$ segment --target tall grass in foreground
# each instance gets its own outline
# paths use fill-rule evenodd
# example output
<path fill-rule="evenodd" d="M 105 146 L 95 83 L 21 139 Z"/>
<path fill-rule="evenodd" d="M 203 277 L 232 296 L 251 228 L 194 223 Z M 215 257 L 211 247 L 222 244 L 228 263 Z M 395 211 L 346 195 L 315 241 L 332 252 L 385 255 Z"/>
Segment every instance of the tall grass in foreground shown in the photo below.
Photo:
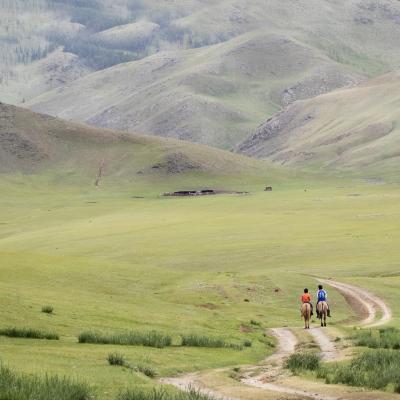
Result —
<path fill-rule="evenodd" d="M 319 370 L 317 376 L 325 379 L 326 383 L 331 384 L 335 384 L 340 383 L 358 387 L 367 387 L 373 389 L 382 389 L 394 391 L 400 394 L 400 352 L 395 350 L 382 350 L 370 350 L 362 354 L 353 360 L 348 364 L 343 364 L 325 365 Z"/>
<path fill-rule="evenodd" d="M 187 392 L 183 392 L 183 391 L 171 393 L 163 390 L 155 389 L 151 391 L 146 391 L 139 389 L 130 389 L 119 394 L 116 400 L 215 400 L 214 398 L 208 395 L 200 393 L 200 392 L 193 389 Z"/>
<path fill-rule="evenodd" d="M 395 349 L 400 349 L 400 330 L 393 328 L 385 328 L 387 329 L 373 330 L 365 330 L 357 332 L 354 336 L 355 341 L 356 345 L 368 347 L 378 349 L 376 348 Z"/>
<path fill-rule="evenodd" d="M 184 346 L 197 347 L 220 348 L 231 348 L 239 350 L 242 350 L 242 346 L 237 344 L 233 344 L 226 341 L 220 338 L 213 338 L 208 336 L 193 334 L 189 335 L 183 335 L 181 345 Z"/>
<path fill-rule="evenodd" d="M 320 365 L 320 359 L 318 355 L 314 353 L 306 352 L 301 353 L 296 353 L 291 355 L 287 360 L 285 364 L 285 368 L 289 369 L 296 374 L 302 371 L 306 370 L 313 371 L 318 369 Z"/>
<path fill-rule="evenodd" d="M 78 338 L 79 343 L 108 344 L 121 345 L 128 345 L 137 346 L 139 345 L 151 347 L 161 348 L 172 345 L 172 337 L 154 331 L 146 332 L 130 332 L 111 334 L 87 331 L 80 334 Z"/>
<path fill-rule="evenodd" d="M 0 400 L 77 400 L 88 400 L 92 398 L 91 392 L 89 388 L 86 384 L 72 381 L 66 378 L 62 378 L 55 376 L 39 377 L 13 373 L 13 371 L 3 366 L 0 366 Z"/>
<path fill-rule="evenodd" d="M 4 336 L 16 338 L 37 339 L 55 340 L 59 340 L 59 335 L 53 332 L 48 332 L 27 328 L 5 328 L 0 330 L 0 336 Z"/>

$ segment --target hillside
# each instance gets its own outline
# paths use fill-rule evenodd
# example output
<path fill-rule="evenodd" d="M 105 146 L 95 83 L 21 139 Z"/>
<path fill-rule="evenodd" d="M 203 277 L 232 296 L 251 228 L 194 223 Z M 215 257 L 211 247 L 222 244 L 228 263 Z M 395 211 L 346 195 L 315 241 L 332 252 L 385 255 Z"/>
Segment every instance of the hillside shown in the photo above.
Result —
<path fill-rule="evenodd" d="M 213 178 L 234 177 L 238 179 L 245 176 L 259 177 L 268 176 L 268 168 L 266 164 L 241 156 L 207 147 L 174 140 L 154 138 L 142 135 L 121 133 L 89 127 L 34 113 L 24 109 L 0 103 L 0 173 L 7 175 L 17 172 L 50 176 L 57 182 L 73 182 L 118 184 L 124 182 L 162 182 L 169 181 L 184 184 L 186 175 L 194 182 L 209 181 Z"/>
<path fill-rule="evenodd" d="M 149 132 L 161 136 L 183 139 L 224 148 L 230 148 L 243 139 L 256 121 L 277 110 L 277 104 L 293 101 L 297 97 L 308 97 L 343 86 L 355 84 L 361 80 L 361 76 L 330 60 L 318 51 L 309 48 L 302 43 L 279 36 L 258 32 L 248 34 L 219 45 L 208 48 L 175 52 L 160 53 L 137 62 L 127 63 L 87 76 L 66 87 L 53 90 L 27 103 L 34 111 L 44 112 L 67 119 L 76 120 L 98 126 L 121 130 Z M 288 86 L 293 88 L 289 100 L 285 90 Z"/>
<path fill-rule="evenodd" d="M 357 87 L 339 90 L 309 100 L 296 102 L 274 117 L 270 119 L 238 146 L 237 151 L 250 156 L 271 160 L 281 164 L 297 166 L 307 166 L 313 169 L 338 170 L 354 172 L 362 175 L 367 173 L 373 176 L 397 176 L 399 172 L 400 142 L 400 72 L 385 75 L 367 82 Z"/>
<path fill-rule="evenodd" d="M 310 98 L 339 88 L 355 85 L 364 80 L 394 70 L 400 63 L 399 41 L 400 33 L 400 3 L 395 0 L 378 0 L 367 2 L 356 0 L 332 2 L 327 0 L 270 1 L 253 0 L 245 4 L 240 0 L 165 2 L 130 0 L 83 0 L 71 2 L 67 5 L 57 0 L 32 0 L 24 18 L 18 17 L 19 25 L 24 25 L 24 21 L 44 20 L 41 29 L 34 25 L 10 34 L 10 43 L 16 40 L 28 46 L 27 37 L 37 38 L 44 50 L 24 58 L 21 62 L 29 66 L 32 58 L 42 57 L 43 64 L 58 48 L 75 55 L 79 63 L 88 69 L 81 74 L 75 74 L 76 81 L 57 82 L 51 85 L 36 85 L 34 89 L 23 82 L 42 80 L 40 68 L 23 74 L 6 59 L 11 71 L 0 85 L 0 99 L 17 104 L 25 99 L 34 110 L 98 126 L 129 131 L 141 131 L 160 136 L 173 137 L 229 149 L 237 145 L 266 118 L 296 100 Z M 8 15 L 13 15 L 8 4 Z M 7 54 L 13 52 L 9 45 Z"/>

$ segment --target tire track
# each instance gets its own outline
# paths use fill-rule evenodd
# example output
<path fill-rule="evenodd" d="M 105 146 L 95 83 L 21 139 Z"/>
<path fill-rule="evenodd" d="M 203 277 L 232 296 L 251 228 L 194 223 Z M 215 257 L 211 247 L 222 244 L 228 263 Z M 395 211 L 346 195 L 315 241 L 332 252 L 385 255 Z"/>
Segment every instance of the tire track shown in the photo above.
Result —
<path fill-rule="evenodd" d="M 329 361 L 333 361 L 339 358 L 339 354 L 338 350 L 336 346 L 332 341 L 326 334 L 322 328 L 317 328 L 315 327 L 309 330 L 309 334 L 313 337 L 313 339 L 320 349 L 320 354 L 321 360 L 326 362 Z"/>
<path fill-rule="evenodd" d="M 366 290 L 346 283 L 343 283 L 332 280 L 318 280 L 321 282 L 334 288 L 342 294 L 350 304 L 350 306 L 364 316 L 364 319 L 360 323 L 365 327 L 375 327 L 383 325 L 389 322 L 392 318 L 392 311 L 383 300 Z M 378 310 L 381 314 L 380 318 L 376 320 L 376 317 Z"/>
<path fill-rule="evenodd" d="M 344 396 L 338 397 L 293 388 L 275 382 L 284 375 L 284 362 L 291 354 L 295 353 L 298 342 L 297 338 L 289 328 L 274 328 L 269 331 L 278 339 L 277 351 L 265 360 L 266 366 L 254 366 L 247 368 L 246 372 L 241 381 L 245 385 L 278 393 L 297 396 L 317 400 L 344 400 Z M 342 294 L 354 310 L 363 316 L 361 324 L 366 327 L 375 327 L 385 324 L 391 320 L 392 312 L 382 299 L 362 288 L 332 280 L 322 280 L 318 281 L 334 288 Z M 186 391 L 195 390 L 219 400 L 240 400 L 233 397 L 226 397 L 214 390 L 203 387 L 198 381 L 199 374 L 195 373 L 173 378 L 165 378 L 161 380 L 162 383 L 169 384 Z M 323 361 L 333 361 L 339 358 L 339 353 L 335 345 L 325 333 L 323 328 L 313 328 L 308 331 L 321 350 L 321 357 Z M 380 317 L 376 319 L 379 311 Z M 225 369 L 219 369 L 219 373 Z"/>

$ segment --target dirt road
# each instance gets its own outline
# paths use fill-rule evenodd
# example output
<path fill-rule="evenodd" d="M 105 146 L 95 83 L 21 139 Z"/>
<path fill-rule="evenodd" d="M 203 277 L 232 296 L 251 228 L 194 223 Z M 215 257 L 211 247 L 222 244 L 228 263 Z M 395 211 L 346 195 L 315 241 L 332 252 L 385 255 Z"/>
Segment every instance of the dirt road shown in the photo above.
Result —
<path fill-rule="evenodd" d="M 299 341 L 290 328 L 275 328 L 270 330 L 271 334 L 275 336 L 278 342 L 277 351 L 264 361 L 263 365 L 248 367 L 243 374 L 241 381 L 245 385 L 274 392 L 318 400 L 344 400 L 343 396 L 338 397 L 289 387 L 278 381 L 287 374 L 284 368 L 284 363 L 287 357 L 294 353 Z M 360 324 L 366 327 L 375 327 L 389 322 L 392 317 L 392 313 L 389 307 L 380 298 L 366 290 L 352 285 L 331 280 L 318 280 L 321 282 L 334 288 L 342 294 L 355 311 L 361 318 Z M 182 390 L 194 389 L 218 399 L 229 400 L 239 400 L 233 397 L 225 397 L 214 391 L 201 386 L 197 381 L 198 373 L 172 378 L 166 378 L 162 380 L 163 383 L 170 384 Z M 308 332 L 320 349 L 320 353 L 322 361 L 333 361 L 339 358 L 339 353 L 335 344 L 327 334 L 325 328 L 312 328 Z"/>

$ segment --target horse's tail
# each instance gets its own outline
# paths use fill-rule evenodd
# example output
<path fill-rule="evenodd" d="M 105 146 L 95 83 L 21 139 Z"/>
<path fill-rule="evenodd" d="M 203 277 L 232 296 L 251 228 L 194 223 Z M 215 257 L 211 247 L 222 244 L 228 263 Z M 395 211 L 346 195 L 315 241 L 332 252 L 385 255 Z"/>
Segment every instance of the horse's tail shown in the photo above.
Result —
<path fill-rule="evenodd" d="M 322 317 L 327 314 L 328 310 L 328 305 L 326 301 L 322 301 L 317 304 L 317 309 L 319 316 L 319 318 L 323 318 Z"/>
<path fill-rule="evenodd" d="M 304 303 L 301 308 L 301 315 L 304 319 L 306 317 L 310 318 L 311 312 L 311 305 L 308 303 Z"/>

